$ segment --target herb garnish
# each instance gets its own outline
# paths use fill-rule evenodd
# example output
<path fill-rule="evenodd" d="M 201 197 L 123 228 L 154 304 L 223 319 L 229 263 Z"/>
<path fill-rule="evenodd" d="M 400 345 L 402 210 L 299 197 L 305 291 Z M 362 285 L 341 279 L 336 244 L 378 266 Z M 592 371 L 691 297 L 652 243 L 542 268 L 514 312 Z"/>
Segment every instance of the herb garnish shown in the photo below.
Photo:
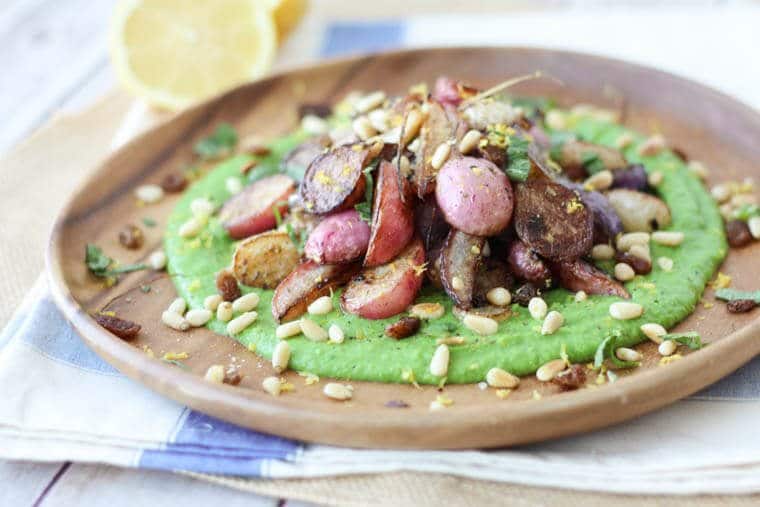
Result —
<path fill-rule="evenodd" d="M 109 268 L 116 262 L 113 259 L 104 254 L 101 248 L 93 244 L 86 244 L 85 263 L 88 269 L 94 276 L 102 278 L 112 278 L 120 274 L 146 269 L 149 267 L 145 264 L 137 264 L 117 266 L 112 269 Z"/>
<path fill-rule="evenodd" d="M 701 349 L 703 346 L 700 335 L 696 332 L 692 331 L 693 332 L 673 333 L 666 334 L 660 337 L 663 341 L 670 340 L 675 341 L 690 348 L 690 349 L 695 350 Z"/>
<path fill-rule="evenodd" d="M 149 217 L 143 217 L 142 220 L 143 224 L 147 226 L 148 227 L 155 227 L 157 224 L 157 222 L 153 219 Z"/>
<path fill-rule="evenodd" d="M 507 150 L 508 161 L 505 170 L 508 177 L 514 181 L 525 181 L 530 171 L 531 165 L 528 153 L 530 143 L 527 139 L 517 136 L 510 136 Z"/>
<path fill-rule="evenodd" d="M 606 169 L 606 168 L 603 162 L 597 154 L 590 151 L 581 153 L 581 163 L 588 173 L 592 175 L 602 171 Z"/>
<path fill-rule="evenodd" d="M 302 254 L 306 238 L 303 230 L 296 231 L 293 227 L 291 223 L 284 223 L 284 227 L 291 241 L 295 246 L 298 252 Z M 276 203 L 272 209 L 275 219 L 277 227 L 283 226 L 283 220 L 279 209 L 284 203 L 281 201 Z"/>
<path fill-rule="evenodd" d="M 194 147 L 194 153 L 203 159 L 207 160 L 212 159 L 218 159 L 231 153 L 237 144 L 238 140 L 238 136 L 234 128 L 229 123 L 220 123 L 212 134 L 196 143 Z"/>
<path fill-rule="evenodd" d="M 733 218 L 747 222 L 751 218 L 755 216 L 760 216 L 760 207 L 756 204 L 744 204 L 732 212 Z"/>
<path fill-rule="evenodd" d="M 379 163 L 380 159 L 376 159 L 368 166 L 363 171 L 366 180 L 365 191 L 365 200 L 355 205 L 355 209 L 359 213 L 360 219 L 369 224 L 371 223 L 372 215 L 372 209 L 374 190 L 374 181 L 371 173 L 376 168 Z"/>
<path fill-rule="evenodd" d="M 616 368 L 629 368 L 638 366 L 640 363 L 633 361 L 624 361 L 619 359 L 615 354 L 615 350 L 618 348 L 617 341 L 620 336 L 619 330 L 618 331 L 604 339 L 599 345 L 596 350 L 594 358 L 594 368 L 598 369 L 601 367 L 605 359 L 609 359 Z"/>
<path fill-rule="evenodd" d="M 760 304 L 760 290 L 752 291 L 742 291 L 734 289 L 723 288 L 717 290 L 715 293 L 716 298 L 727 301 L 738 300 L 752 300 L 759 304 Z"/>

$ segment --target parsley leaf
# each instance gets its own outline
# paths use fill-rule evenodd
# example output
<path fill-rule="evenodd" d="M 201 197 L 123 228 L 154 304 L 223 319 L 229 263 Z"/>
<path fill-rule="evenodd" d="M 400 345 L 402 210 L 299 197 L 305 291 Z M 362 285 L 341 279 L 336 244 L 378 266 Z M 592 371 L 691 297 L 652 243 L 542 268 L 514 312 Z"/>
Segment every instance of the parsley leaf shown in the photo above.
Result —
<path fill-rule="evenodd" d="M 592 175 L 602 171 L 606 169 L 606 168 L 603 162 L 597 154 L 590 151 L 581 153 L 581 163 L 588 173 Z"/>
<path fill-rule="evenodd" d="M 747 221 L 751 218 L 755 216 L 760 216 L 760 207 L 756 204 L 744 204 L 732 212 L 733 218 L 738 220 Z"/>
<path fill-rule="evenodd" d="M 742 300 L 746 299 L 753 300 L 760 305 L 760 290 L 752 291 L 742 291 L 734 289 L 722 288 L 724 289 L 719 289 L 715 292 L 715 296 L 719 299 L 727 301 L 738 300 Z"/>
<path fill-rule="evenodd" d="M 638 366 L 638 362 L 620 360 L 615 354 L 615 350 L 618 348 L 617 341 L 620 335 L 618 331 L 603 340 L 599 345 L 596 350 L 594 358 L 594 367 L 597 369 L 601 367 L 605 359 L 609 359 L 616 368 L 629 368 Z"/>
<path fill-rule="evenodd" d="M 514 181 L 526 181 L 531 168 L 531 163 L 528 154 L 528 150 L 530 143 L 527 139 L 517 136 L 510 136 L 510 141 L 507 150 L 508 161 L 505 170 L 508 177 Z"/>
<path fill-rule="evenodd" d="M 374 180 L 371 173 L 376 168 L 379 163 L 379 157 L 363 170 L 366 181 L 365 190 L 365 200 L 353 206 L 360 215 L 360 219 L 369 224 L 371 223 L 372 215 L 372 208 L 374 192 Z"/>
<path fill-rule="evenodd" d="M 220 123 L 212 134 L 195 144 L 194 149 L 194 153 L 203 159 L 217 159 L 231 153 L 237 144 L 238 138 L 236 131 L 229 123 Z"/>
<path fill-rule="evenodd" d="M 146 269 L 149 267 L 145 264 L 136 264 L 119 266 L 109 270 L 115 261 L 103 253 L 101 248 L 93 244 L 87 244 L 85 252 L 85 263 L 88 269 L 94 276 L 102 278 L 112 278 L 119 274 Z"/>
<path fill-rule="evenodd" d="M 702 348 L 703 346 L 700 335 L 696 332 L 692 331 L 693 332 L 676 333 L 672 333 L 666 334 L 661 337 L 663 341 L 667 340 L 671 340 L 687 346 L 693 350 L 697 350 Z"/>

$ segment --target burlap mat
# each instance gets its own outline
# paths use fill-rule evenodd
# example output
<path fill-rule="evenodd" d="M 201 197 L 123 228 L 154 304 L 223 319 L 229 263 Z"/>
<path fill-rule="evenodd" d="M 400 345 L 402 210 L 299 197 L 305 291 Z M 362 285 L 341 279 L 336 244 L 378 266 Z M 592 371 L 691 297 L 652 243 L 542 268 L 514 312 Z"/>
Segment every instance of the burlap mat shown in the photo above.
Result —
<path fill-rule="evenodd" d="M 10 152 L 0 162 L 0 273 L 0 327 L 4 325 L 43 269 L 47 236 L 57 212 L 70 193 L 107 153 L 112 138 L 130 103 L 130 99 L 120 92 L 112 92 L 87 110 L 75 115 L 53 117 L 48 124 Z M 760 505 L 760 495 L 738 496 L 701 496 L 679 497 L 614 495 L 522 486 L 423 473 L 404 472 L 379 475 L 366 475 L 304 480 L 246 480 L 193 474 L 197 478 L 260 494 L 283 498 L 304 500 L 327 505 L 425 506 L 456 505 L 582 505 L 586 506 L 669 505 L 741 506 Z"/>

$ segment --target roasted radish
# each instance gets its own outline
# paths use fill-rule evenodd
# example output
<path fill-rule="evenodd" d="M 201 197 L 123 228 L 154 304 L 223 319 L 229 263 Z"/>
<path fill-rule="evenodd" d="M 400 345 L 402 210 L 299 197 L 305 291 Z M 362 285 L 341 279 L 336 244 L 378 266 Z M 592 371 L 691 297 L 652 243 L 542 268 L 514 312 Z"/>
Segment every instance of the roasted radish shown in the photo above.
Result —
<path fill-rule="evenodd" d="M 306 257 L 320 264 L 337 264 L 351 262 L 358 259 L 366 253 L 370 237 L 370 228 L 360 217 L 356 210 L 350 209 L 329 216 L 319 223 L 309 236 L 304 248 L 304 253 Z"/>
<path fill-rule="evenodd" d="M 440 168 L 436 168 L 433 164 L 433 156 L 438 148 L 443 144 L 456 139 L 457 127 L 445 110 L 440 104 L 434 101 L 429 101 L 427 115 L 419 133 L 420 147 L 417 153 L 417 161 L 414 167 L 414 176 L 413 180 L 417 193 L 420 198 L 434 191 L 436 176 Z"/>
<path fill-rule="evenodd" d="M 385 263 L 396 257 L 410 241 L 414 234 L 414 224 L 412 208 L 408 201 L 410 197 L 406 180 L 397 178 L 396 169 L 390 162 L 382 161 L 379 166 L 378 177 L 374 199 L 372 218 L 371 234 L 364 263 L 368 267 L 374 267 Z M 399 187 L 399 180 L 403 186 L 403 192 Z M 402 194 L 406 194 L 407 199 L 402 199 Z"/>
<path fill-rule="evenodd" d="M 331 289 L 342 285 L 350 279 L 360 268 L 360 263 L 337 265 L 322 265 L 308 261 L 297 266 L 275 289 L 271 304 L 273 317 L 279 322 L 289 321 L 297 318 L 306 312 L 308 305 L 318 298 L 330 294 Z"/>
<path fill-rule="evenodd" d="M 541 287 L 546 287 L 551 282 L 551 271 L 545 262 L 534 252 L 520 240 L 515 240 L 510 245 L 508 251 L 507 261 L 513 274 L 518 278 L 524 281 L 532 282 Z"/>
<path fill-rule="evenodd" d="M 387 318 L 402 312 L 413 302 L 422 284 L 424 271 L 425 257 L 424 249 L 420 240 L 415 238 L 398 257 L 389 263 L 371 268 L 366 268 L 349 282 L 342 295 L 341 302 L 343 309 L 347 312 L 369 319 L 380 319 Z"/>
<path fill-rule="evenodd" d="M 287 210 L 287 199 L 295 190 L 295 181 L 287 175 L 277 174 L 257 181 L 253 183 L 227 201 L 220 210 L 219 217 L 232 239 L 240 239 L 275 228 L 276 222 L 274 208 L 277 207 L 280 213 L 284 214 Z"/>
<path fill-rule="evenodd" d="M 553 263 L 552 270 L 562 287 L 574 292 L 583 291 L 590 295 L 605 295 L 618 296 L 624 298 L 631 298 L 626 289 L 619 283 L 608 276 L 603 272 L 587 262 L 576 258 L 575 260 Z"/>
<path fill-rule="evenodd" d="M 434 195 L 428 195 L 421 203 L 417 203 L 414 213 L 415 228 L 418 235 L 422 240 L 426 251 L 429 253 L 441 247 L 445 240 L 451 228 L 445 219 L 438 205 Z"/>
<path fill-rule="evenodd" d="M 248 238 L 239 243 L 233 255 L 233 273 L 236 279 L 242 284 L 258 288 L 271 289 L 275 287 L 295 268 L 299 260 L 298 250 L 286 232 L 268 231 Z"/>
<path fill-rule="evenodd" d="M 476 276 L 483 259 L 482 253 L 486 240 L 482 237 L 470 235 L 461 231 L 452 230 L 449 234 L 441 254 L 441 281 L 444 289 L 458 307 L 467 309 L 472 306 L 476 288 Z"/>

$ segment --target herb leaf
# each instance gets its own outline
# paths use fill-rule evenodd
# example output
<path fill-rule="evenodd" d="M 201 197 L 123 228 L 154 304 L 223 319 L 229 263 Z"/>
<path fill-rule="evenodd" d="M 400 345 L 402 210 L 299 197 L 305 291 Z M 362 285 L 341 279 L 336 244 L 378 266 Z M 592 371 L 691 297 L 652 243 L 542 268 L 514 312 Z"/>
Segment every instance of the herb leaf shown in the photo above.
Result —
<path fill-rule="evenodd" d="M 302 254 L 306 239 L 304 230 L 295 231 L 291 223 L 284 223 L 284 227 L 291 241 L 295 246 L 298 252 Z M 283 227 L 283 220 L 279 209 L 284 203 L 282 200 L 274 205 L 272 209 L 275 219 L 277 228 Z"/>
<path fill-rule="evenodd" d="M 596 350 L 594 358 L 594 367 L 597 369 L 601 367 L 605 359 L 609 359 L 616 368 L 629 368 L 638 366 L 638 362 L 620 360 L 615 354 L 615 350 L 618 348 L 617 343 L 617 339 L 620 337 L 619 332 L 615 332 L 603 340 L 599 345 Z"/>
<path fill-rule="evenodd" d="M 147 226 L 148 227 L 155 227 L 157 224 L 156 220 L 153 219 L 149 217 L 143 217 L 142 220 L 143 224 Z"/>
<path fill-rule="evenodd" d="M 203 159 L 216 159 L 231 153 L 237 144 L 238 138 L 236 131 L 229 123 L 221 123 L 211 135 L 196 143 L 194 147 L 194 153 Z"/>
<path fill-rule="evenodd" d="M 363 170 L 366 181 L 365 190 L 365 199 L 354 206 L 359 215 L 361 220 L 365 221 L 366 223 L 371 224 L 372 214 L 372 208 L 374 193 L 374 180 L 372 176 L 372 171 L 376 168 L 379 163 L 379 157 Z"/>
<path fill-rule="evenodd" d="M 715 293 L 716 298 L 727 301 L 738 300 L 742 300 L 746 299 L 753 300 L 760 305 L 760 290 L 754 291 L 742 291 L 734 289 L 722 288 L 724 289 L 718 289 Z"/>
<path fill-rule="evenodd" d="M 146 269 L 149 267 L 145 264 L 136 264 L 119 266 L 112 269 L 108 269 L 115 261 L 103 253 L 101 248 L 93 244 L 87 244 L 85 252 L 85 263 L 88 269 L 94 276 L 102 278 L 111 278 L 119 274 Z"/>
<path fill-rule="evenodd" d="M 517 136 L 510 136 L 510 141 L 507 150 L 508 161 L 505 170 L 508 177 L 514 181 L 525 181 L 530 171 L 531 163 L 528 154 L 528 150 L 530 143 L 527 139 Z"/>
<path fill-rule="evenodd" d="M 692 331 L 693 332 L 676 333 L 672 333 L 666 334 L 661 337 L 663 341 L 667 340 L 671 340 L 687 346 L 693 350 L 697 350 L 702 348 L 703 346 L 700 335 L 696 332 Z"/>
<path fill-rule="evenodd" d="M 592 175 L 602 171 L 606 169 L 606 168 L 603 162 L 597 154 L 593 152 L 588 151 L 581 154 L 581 163 L 588 173 Z"/>
<path fill-rule="evenodd" d="M 755 216 L 760 216 L 760 207 L 756 204 L 744 204 L 732 212 L 733 218 L 747 222 L 751 218 Z"/>

